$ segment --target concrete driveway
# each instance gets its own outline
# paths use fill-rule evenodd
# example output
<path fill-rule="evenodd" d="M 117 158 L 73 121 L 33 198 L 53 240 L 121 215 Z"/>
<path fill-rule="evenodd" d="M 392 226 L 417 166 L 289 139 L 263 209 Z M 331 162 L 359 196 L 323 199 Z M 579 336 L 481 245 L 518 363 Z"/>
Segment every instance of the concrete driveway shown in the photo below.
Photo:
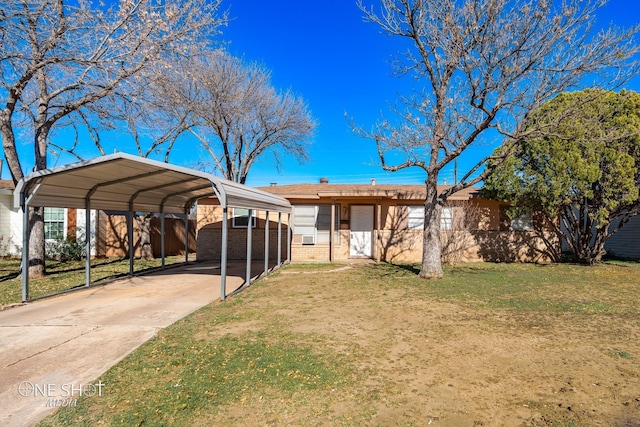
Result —
<path fill-rule="evenodd" d="M 219 268 L 210 263 L 197 263 L 89 288 L 27 304 L 0 312 L 0 426 L 31 426 L 59 406 L 73 404 L 73 400 L 81 393 L 96 397 L 109 392 L 108 385 L 96 384 L 96 378 L 162 329 L 201 307 L 220 298 Z M 245 266 L 229 266 L 227 280 L 227 294 L 242 286 Z"/>

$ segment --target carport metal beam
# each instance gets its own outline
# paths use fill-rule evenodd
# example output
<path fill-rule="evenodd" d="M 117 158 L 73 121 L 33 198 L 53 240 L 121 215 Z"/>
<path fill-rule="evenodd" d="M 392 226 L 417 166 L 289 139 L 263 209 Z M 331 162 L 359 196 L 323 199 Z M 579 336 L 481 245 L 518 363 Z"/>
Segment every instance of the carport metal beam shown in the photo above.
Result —
<path fill-rule="evenodd" d="M 280 266 L 281 262 L 281 249 L 282 243 L 281 245 L 282 235 L 282 228 L 281 230 L 282 222 L 282 215 L 279 211 L 278 216 L 278 230 L 277 237 L 278 235 L 277 248 L 277 265 Z"/>
<path fill-rule="evenodd" d="M 223 302 L 226 298 L 226 280 L 227 264 L 228 226 L 228 209 L 225 205 L 223 208 L 222 222 L 221 263 L 221 294 L 220 298 Z"/>
<path fill-rule="evenodd" d="M 246 255 L 247 259 L 246 261 L 246 265 L 245 286 L 250 286 L 251 276 L 252 250 L 252 218 L 253 210 L 248 208 L 247 223 L 247 235 L 246 242 L 247 250 Z"/>
<path fill-rule="evenodd" d="M 88 196 L 85 203 L 85 249 L 86 253 L 85 258 L 85 285 L 86 287 L 90 286 L 91 280 L 91 227 L 91 220 L 90 199 Z"/>
<path fill-rule="evenodd" d="M 269 230 L 269 211 L 266 211 L 265 228 L 265 244 L 264 242 L 265 249 L 264 270 L 264 274 L 266 275 L 268 274 L 269 266 L 268 259 L 269 261 L 269 253 L 270 249 L 269 245 L 270 241 Z"/>
<path fill-rule="evenodd" d="M 291 213 L 288 213 L 287 222 L 287 263 L 291 263 L 291 242 L 292 238 L 291 233 L 292 233 L 291 226 Z"/>

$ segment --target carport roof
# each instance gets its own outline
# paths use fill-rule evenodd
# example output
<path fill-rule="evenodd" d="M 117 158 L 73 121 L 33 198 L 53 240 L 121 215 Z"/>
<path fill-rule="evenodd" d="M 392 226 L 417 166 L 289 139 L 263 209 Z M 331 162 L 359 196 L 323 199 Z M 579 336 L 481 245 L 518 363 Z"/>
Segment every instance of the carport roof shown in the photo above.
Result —
<path fill-rule="evenodd" d="M 194 202 L 201 198 L 215 196 L 219 199 L 221 206 L 228 206 L 280 212 L 290 212 L 291 206 L 287 200 L 274 194 L 259 190 L 202 172 L 123 153 L 117 153 L 63 166 L 39 171 L 30 174 L 19 181 L 14 192 L 14 206 L 22 207 L 21 194 L 28 200 L 28 206 L 60 207 L 84 209 L 89 199 L 91 209 L 186 214 Z"/>

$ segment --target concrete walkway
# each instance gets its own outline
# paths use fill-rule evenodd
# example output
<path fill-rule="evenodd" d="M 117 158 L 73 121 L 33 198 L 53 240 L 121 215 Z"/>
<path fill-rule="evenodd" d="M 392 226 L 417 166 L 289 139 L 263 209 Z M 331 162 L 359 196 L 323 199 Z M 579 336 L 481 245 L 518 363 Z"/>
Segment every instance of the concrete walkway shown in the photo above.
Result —
<path fill-rule="evenodd" d="M 83 393 L 96 397 L 109 392 L 108 386 L 95 383 L 99 376 L 162 329 L 201 307 L 220 298 L 219 268 L 209 263 L 197 263 L 89 288 L 27 304 L 0 312 L 0 426 L 31 426 L 59 406 L 71 403 L 78 394 Z M 229 265 L 227 280 L 227 294 L 242 286 L 245 268 L 243 264 L 236 266 Z"/>

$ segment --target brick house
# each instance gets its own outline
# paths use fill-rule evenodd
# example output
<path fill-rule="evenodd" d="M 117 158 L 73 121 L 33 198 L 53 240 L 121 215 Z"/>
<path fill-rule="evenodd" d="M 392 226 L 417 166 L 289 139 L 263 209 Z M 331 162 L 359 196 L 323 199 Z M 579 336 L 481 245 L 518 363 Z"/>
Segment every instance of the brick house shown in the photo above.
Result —
<path fill-rule="evenodd" d="M 274 185 L 260 189 L 287 199 L 293 206 L 291 218 L 291 262 L 314 262 L 347 261 L 351 259 L 364 258 L 392 262 L 420 262 L 422 254 L 423 205 L 426 194 L 424 185 L 376 185 L 375 180 L 368 184 L 331 184 L 323 178 L 318 184 Z M 451 262 L 474 261 L 510 261 L 543 262 L 548 260 L 543 242 L 532 231 L 535 218 L 523 217 L 511 220 L 506 216 L 507 204 L 485 199 L 478 188 L 468 188 L 453 195 L 442 210 L 441 229 L 444 260 Z M 221 226 L 221 212 L 216 207 L 216 199 L 205 199 L 198 202 L 197 224 L 198 234 L 197 251 L 198 259 L 216 259 Z M 246 255 L 246 233 L 247 211 L 232 212 L 228 213 L 234 226 L 229 230 L 229 259 L 243 259 Z M 253 230 L 252 243 L 260 255 L 263 247 L 265 222 L 264 213 L 258 212 L 252 223 Z M 269 218 L 271 239 L 277 242 L 275 219 Z M 282 225 L 286 229 L 281 235 L 281 244 L 286 245 L 288 222 L 284 219 Z M 275 249 L 272 243 L 270 250 L 272 257 Z"/>
<path fill-rule="evenodd" d="M 284 260 L 288 258 L 290 248 L 288 244 L 290 215 L 273 213 L 267 218 L 267 214 L 263 211 L 253 211 L 251 223 L 252 232 L 251 236 L 252 260 L 263 260 L 265 256 L 265 245 L 269 246 L 268 259 L 273 260 Z M 219 207 L 219 201 L 215 198 L 199 199 L 197 205 L 196 236 L 196 252 L 198 260 L 219 260 L 221 256 L 222 220 L 222 212 Z M 239 208 L 229 208 L 228 242 L 227 255 L 229 260 L 247 260 L 247 236 L 248 210 Z M 265 239 L 265 234 L 268 230 L 268 239 Z"/>

